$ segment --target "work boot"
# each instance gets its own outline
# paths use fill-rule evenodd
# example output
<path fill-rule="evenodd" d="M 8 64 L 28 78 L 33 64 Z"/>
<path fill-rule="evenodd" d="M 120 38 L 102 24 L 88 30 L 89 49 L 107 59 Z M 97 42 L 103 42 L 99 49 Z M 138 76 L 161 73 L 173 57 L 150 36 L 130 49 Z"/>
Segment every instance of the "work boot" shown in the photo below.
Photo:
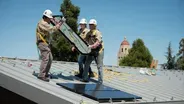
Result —
<path fill-rule="evenodd" d="M 82 78 L 82 74 L 79 73 L 79 74 L 74 75 L 79 78 Z"/>
<path fill-rule="evenodd" d="M 103 81 L 98 81 L 98 84 L 103 84 Z"/>
<path fill-rule="evenodd" d="M 44 76 L 47 78 L 49 78 L 51 76 L 48 74 Z"/>
<path fill-rule="evenodd" d="M 49 79 L 45 77 L 39 77 L 37 78 L 46 82 L 49 82 Z"/>
<path fill-rule="evenodd" d="M 95 77 L 94 73 L 92 72 L 90 73 L 89 74 L 90 79 L 91 78 Z"/>
<path fill-rule="evenodd" d="M 90 81 L 88 80 L 83 79 L 79 80 L 82 82 L 86 82 L 86 83 Z"/>

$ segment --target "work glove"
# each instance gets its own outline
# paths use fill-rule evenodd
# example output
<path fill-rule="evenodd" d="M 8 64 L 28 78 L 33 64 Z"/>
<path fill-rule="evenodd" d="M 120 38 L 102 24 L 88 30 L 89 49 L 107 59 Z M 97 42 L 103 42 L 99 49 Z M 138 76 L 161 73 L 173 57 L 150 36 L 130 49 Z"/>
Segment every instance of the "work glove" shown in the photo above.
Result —
<path fill-rule="evenodd" d="M 93 49 L 93 45 L 89 45 L 88 48 Z"/>
<path fill-rule="evenodd" d="M 61 25 L 61 21 L 60 23 L 56 24 L 56 28 L 59 29 Z"/>
<path fill-rule="evenodd" d="M 65 17 L 62 17 L 62 21 L 65 22 L 66 21 Z"/>
<path fill-rule="evenodd" d="M 75 51 L 75 47 L 72 47 L 72 51 L 74 52 Z"/>

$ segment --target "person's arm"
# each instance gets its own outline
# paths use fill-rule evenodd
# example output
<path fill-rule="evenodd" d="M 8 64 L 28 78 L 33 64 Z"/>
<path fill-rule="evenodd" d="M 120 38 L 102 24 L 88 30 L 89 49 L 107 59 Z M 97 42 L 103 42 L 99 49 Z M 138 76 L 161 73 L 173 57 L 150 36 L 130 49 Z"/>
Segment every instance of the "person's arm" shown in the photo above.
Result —
<path fill-rule="evenodd" d="M 39 27 L 45 31 L 49 32 L 53 32 L 57 30 L 58 28 L 59 30 L 60 24 L 55 25 L 57 26 L 52 26 L 45 22 L 41 22 L 43 23 L 39 23 Z"/>
<path fill-rule="evenodd" d="M 96 42 L 92 45 L 88 46 L 92 49 L 94 49 L 98 47 L 102 42 L 102 36 L 100 32 L 96 32 Z"/>
<path fill-rule="evenodd" d="M 93 45 L 89 45 L 90 48 L 93 49 L 97 48 L 101 43 L 97 40 Z"/>
<path fill-rule="evenodd" d="M 84 36 L 84 41 L 88 43 L 90 34 L 91 34 L 90 30 L 88 33 L 87 31 L 85 38 Z"/>

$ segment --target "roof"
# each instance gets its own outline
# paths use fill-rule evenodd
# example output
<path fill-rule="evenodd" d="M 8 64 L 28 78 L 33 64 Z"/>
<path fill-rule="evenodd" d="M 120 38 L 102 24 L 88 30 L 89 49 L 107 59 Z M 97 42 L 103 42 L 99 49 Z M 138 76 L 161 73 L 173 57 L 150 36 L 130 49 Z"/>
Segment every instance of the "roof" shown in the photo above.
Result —
<path fill-rule="evenodd" d="M 122 43 L 120 44 L 123 45 L 130 45 L 128 41 L 127 42 L 126 37 L 124 37 L 124 39 Z"/>
<path fill-rule="evenodd" d="M 58 79 L 53 79 L 49 82 L 44 82 L 38 79 L 32 75 L 32 71 L 39 71 L 40 61 L 38 60 L 29 60 L 5 58 L 0 58 L 0 85 L 5 88 L 16 93 L 25 97 L 37 103 L 44 104 L 48 104 L 53 103 L 51 104 L 66 103 L 64 104 L 78 103 L 78 104 L 82 101 L 88 104 L 98 104 L 98 102 L 78 94 L 62 88 L 56 85 L 56 83 L 69 83 L 67 82 L 76 83 L 83 83 L 73 78 L 74 73 L 78 70 L 78 64 L 73 62 L 54 61 L 52 65 L 51 72 L 55 74 L 62 73 L 62 77 Z M 162 104 L 158 102 L 165 102 L 169 101 L 170 102 L 174 101 L 177 102 L 184 101 L 184 71 L 178 70 L 165 70 L 159 69 L 156 76 L 152 76 L 142 75 L 139 72 L 140 68 L 126 67 L 113 66 L 109 66 L 105 65 L 104 68 L 104 85 L 108 86 L 142 97 L 142 100 L 136 100 L 137 103 L 144 103 L 153 102 Z M 93 72 L 98 72 L 95 64 L 91 65 Z M 134 102 L 129 102 L 121 101 L 127 103 L 136 103 Z M 121 102 L 117 102 L 113 104 L 118 104 Z M 97 80 L 96 76 L 93 80 Z M 45 96 L 44 100 L 41 96 Z M 93 81 L 89 83 L 94 83 Z"/>

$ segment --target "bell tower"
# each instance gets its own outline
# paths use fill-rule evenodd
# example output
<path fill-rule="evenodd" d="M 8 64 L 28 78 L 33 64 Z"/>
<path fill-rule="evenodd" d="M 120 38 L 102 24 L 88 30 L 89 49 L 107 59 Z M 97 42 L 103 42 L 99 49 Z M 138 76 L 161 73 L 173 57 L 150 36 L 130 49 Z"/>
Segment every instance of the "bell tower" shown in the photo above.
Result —
<path fill-rule="evenodd" d="M 124 39 L 120 46 L 119 51 L 117 57 L 118 55 L 117 60 L 118 63 L 117 63 L 119 66 L 119 62 L 121 59 L 129 54 L 130 45 L 125 36 Z"/>

